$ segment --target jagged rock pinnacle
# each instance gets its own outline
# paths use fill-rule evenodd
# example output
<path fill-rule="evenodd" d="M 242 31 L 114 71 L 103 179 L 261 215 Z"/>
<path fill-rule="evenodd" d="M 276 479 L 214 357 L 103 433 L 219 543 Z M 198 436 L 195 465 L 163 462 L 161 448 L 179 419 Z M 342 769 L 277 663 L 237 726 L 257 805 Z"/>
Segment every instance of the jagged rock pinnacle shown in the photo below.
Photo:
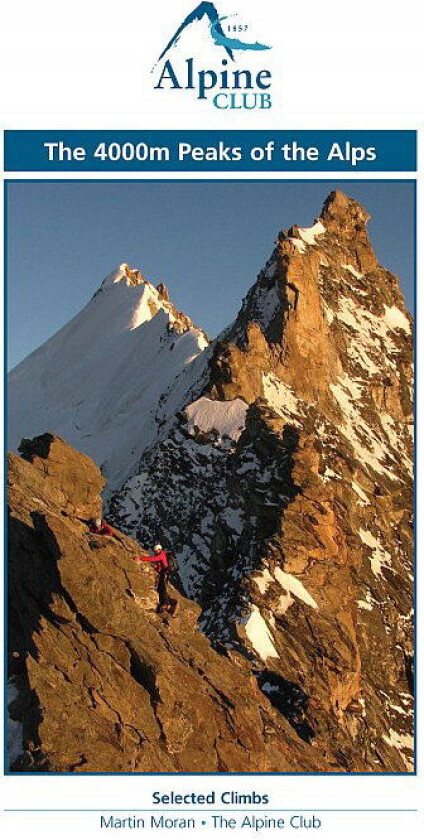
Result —
<path fill-rule="evenodd" d="M 370 217 L 360 203 L 344 194 L 342 191 L 337 190 L 331 192 L 324 202 L 320 219 L 328 231 L 350 238 L 360 237 L 368 239 L 366 231 L 366 225 Z"/>
<path fill-rule="evenodd" d="M 146 282 L 140 270 L 136 268 L 131 269 L 127 263 L 121 263 L 120 268 L 124 273 L 127 281 L 127 285 L 131 285 L 136 286 Z"/>
<path fill-rule="evenodd" d="M 156 287 L 159 294 L 159 298 L 162 300 L 168 301 L 170 300 L 168 287 L 162 282 L 161 282 Z"/>
<path fill-rule="evenodd" d="M 336 190 L 327 197 L 320 217 L 309 228 L 296 225 L 280 234 L 275 249 L 246 296 L 236 320 L 212 347 L 207 379 L 202 380 L 167 436 L 148 452 L 137 472 L 112 499 L 111 511 L 116 523 L 145 543 L 153 533 L 165 544 L 178 544 L 186 591 L 202 605 L 201 628 L 214 642 L 253 658 L 262 689 L 305 742 L 313 738 L 315 750 L 338 747 L 338 766 L 356 770 L 364 759 L 370 771 L 412 768 L 412 585 L 411 478 L 412 466 L 412 327 L 395 277 L 378 263 L 365 229 L 369 216 L 358 202 Z M 228 436 L 228 417 L 236 419 Z M 405 699 L 405 711 L 397 702 Z"/>

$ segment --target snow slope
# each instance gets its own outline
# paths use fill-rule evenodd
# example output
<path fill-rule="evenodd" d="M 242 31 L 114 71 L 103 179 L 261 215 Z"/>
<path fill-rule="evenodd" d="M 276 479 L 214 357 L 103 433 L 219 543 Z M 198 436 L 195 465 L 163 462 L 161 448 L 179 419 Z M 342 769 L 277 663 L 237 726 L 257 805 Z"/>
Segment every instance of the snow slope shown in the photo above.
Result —
<path fill-rule="evenodd" d="M 158 427 L 166 432 L 167 422 L 186 401 L 186 392 L 201 375 L 207 356 L 201 352 L 209 345 L 204 333 L 198 329 L 148 282 L 142 279 L 136 284 L 130 280 L 124 264 L 107 276 L 99 290 L 84 309 L 50 339 L 15 368 L 9 375 L 9 447 L 15 450 L 23 437 L 32 437 L 48 430 L 58 433 L 74 446 L 91 456 L 102 468 L 108 479 L 108 491 L 120 485 L 133 471 L 143 453 L 158 436 Z M 165 398 L 172 385 L 172 394 Z"/>

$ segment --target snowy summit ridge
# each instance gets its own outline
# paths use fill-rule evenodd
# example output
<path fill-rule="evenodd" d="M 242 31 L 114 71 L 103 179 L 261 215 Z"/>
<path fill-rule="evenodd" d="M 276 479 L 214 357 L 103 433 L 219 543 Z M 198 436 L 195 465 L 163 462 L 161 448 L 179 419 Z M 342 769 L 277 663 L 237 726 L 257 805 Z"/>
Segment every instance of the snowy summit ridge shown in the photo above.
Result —
<path fill-rule="evenodd" d="M 206 335 L 170 302 L 166 287 L 162 283 L 156 287 L 142 276 L 141 272 L 124 263 L 109 273 L 87 306 L 51 338 L 16 367 L 9 375 L 9 446 L 15 450 L 23 437 L 32 437 L 47 429 L 58 433 L 94 459 L 102 468 L 112 488 L 118 486 L 135 467 L 144 449 L 157 438 L 159 424 L 162 428 L 167 416 L 156 416 L 167 390 L 181 377 L 183 390 L 188 368 L 198 371 L 193 362 L 209 344 Z M 185 397 L 176 386 L 171 403 L 172 412 L 179 408 Z"/>

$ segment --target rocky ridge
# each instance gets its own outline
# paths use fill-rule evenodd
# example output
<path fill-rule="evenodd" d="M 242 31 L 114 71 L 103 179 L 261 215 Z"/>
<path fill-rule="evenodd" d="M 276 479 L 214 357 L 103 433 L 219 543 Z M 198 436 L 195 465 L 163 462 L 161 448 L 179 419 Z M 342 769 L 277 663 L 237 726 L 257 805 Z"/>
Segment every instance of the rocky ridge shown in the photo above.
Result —
<path fill-rule="evenodd" d="M 245 659 L 234 654 L 216 652 L 196 625 L 200 608 L 179 594 L 180 610 L 170 623 L 157 614 L 153 571 L 147 565 L 141 573 L 133 560 L 141 548 L 122 532 L 115 538 L 92 535 L 87 529 L 87 518 L 99 515 L 104 480 L 97 465 L 56 436 L 46 434 L 22 445 L 22 457 L 9 456 L 9 759 L 13 771 L 56 772 L 258 772 L 330 770 L 338 766 L 336 754 L 317 751 L 303 741 L 264 696 Z"/>
<path fill-rule="evenodd" d="M 113 497 L 110 510 L 117 524 L 145 544 L 156 538 L 178 549 L 184 591 L 201 605 L 200 625 L 216 647 L 223 645 L 249 661 L 265 695 L 303 740 L 324 751 L 335 748 L 341 770 L 404 771 L 412 768 L 412 590 L 412 321 L 405 309 L 397 278 L 379 264 L 367 234 L 368 213 L 355 201 L 337 191 L 328 197 L 319 218 L 310 229 L 296 226 L 281 232 L 271 257 L 248 294 L 235 321 L 210 347 L 207 370 L 168 432 L 143 457 L 136 472 Z"/>

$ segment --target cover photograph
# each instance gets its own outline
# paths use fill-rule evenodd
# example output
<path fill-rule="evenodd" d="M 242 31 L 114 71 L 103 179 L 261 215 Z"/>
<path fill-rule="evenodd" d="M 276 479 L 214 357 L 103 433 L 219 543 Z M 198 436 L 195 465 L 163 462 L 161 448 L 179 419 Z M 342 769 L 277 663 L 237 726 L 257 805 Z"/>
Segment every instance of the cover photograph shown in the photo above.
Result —
<path fill-rule="evenodd" d="M 74 310 L 77 293 L 84 306 L 60 329 L 11 368 L 8 378 L 9 628 L 10 769 L 49 772 L 336 772 L 406 772 L 413 769 L 413 321 L 404 299 L 413 304 L 413 184 L 356 182 L 345 187 L 377 208 L 375 221 L 360 201 L 327 184 L 209 183 L 65 184 L 19 183 L 8 185 L 9 274 L 17 279 L 9 290 L 9 346 L 18 355 L 34 333 L 49 331 L 66 304 Z M 133 239 L 120 207 L 130 206 L 136 246 L 161 279 L 123 261 L 100 282 L 88 269 L 94 250 L 102 262 L 119 241 Z M 370 222 L 390 262 L 405 269 L 402 281 L 380 262 L 367 229 Z M 297 218 L 301 206 L 309 224 L 276 230 L 271 220 Z M 31 271 L 25 270 L 40 237 L 34 218 L 44 227 L 42 248 Z M 215 247 L 230 223 L 238 247 Z M 65 206 L 55 227 L 48 224 L 57 201 Z M 85 236 L 71 221 L 77 208 L 84 218 Z M 256 278 L 244 269 L 265 255 Z M 325 196 L 322 208 L 309 206 L 318 194 Z M 176 306 L 173 285 L 161 271 L 176 277 Z M 214 338 L 208 325 L 223 324 Z M 398 237 L 386 234 L 399 224 Z"/>
<path fill-rule="evenodd" d="M 68 7 L 49 0 L 5 0 L 1 14 L 1 142 L 3 313 L 3 572 L 0 578 L 3 644 L 2 757 L 0 807 L 2 837 L 26 840 L 29 833 L 51 840 L 135 833 L 144 840 L 219 834 L 222 840 L 312 835 L 324 840 L 419 837 L 424 829 L 421 710 L 421 385 L 422 137 L 423 7 L 419 0 L 281 3 L 276 0 L 162 0 L 154 5 L 134 0 L 76 0 Z"/>

